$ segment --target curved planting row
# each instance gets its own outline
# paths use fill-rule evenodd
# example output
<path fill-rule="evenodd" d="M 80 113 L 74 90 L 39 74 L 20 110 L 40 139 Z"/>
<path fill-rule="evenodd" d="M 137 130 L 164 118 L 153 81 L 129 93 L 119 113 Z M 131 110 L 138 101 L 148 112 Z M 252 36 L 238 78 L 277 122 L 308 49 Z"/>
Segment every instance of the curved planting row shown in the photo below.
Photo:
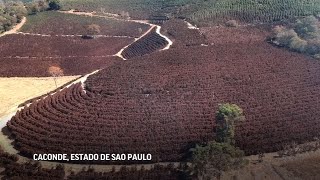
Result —
<path fill-rule="evenodd" d="M 113 54 L 117 53 L 122 47 L 133 41 L 133 38 L 101 38 L 86 40 L 79 37 L 49 37 L 15 34 L 1 37 L 0 44 L 0 77 L 37 77 L 50 76 L 47 69 L 51 66 L 59 66 L 64 71 L 64 75 L 80 75 L 89 73 L 95 70 L 104 68 L 112 64 L 117 60 L 119 60 L 118 57 L 113 57 Z"/>
<path fill-rule="evenodd" d="M 228 102 L 237 104 L 244 109 L 246 120 L 237 124 L 236 135 L 237 145 L 249 154 L 277 151 L 285 144 L 294 141 L 298 143 L 310 140 L 314 137 L 320 135 L 320 97 L 320 63 L 297 53 L 283 51 L 266 43 L 253 42 L 253 44 L 232 44 L 203 47 L 175 48 L 169 51 L 154 53 L 141 59 L 133 61 L 122 61 L 91 76 L 87 79 L 84 92 L 80 84 L 74 85 L 54 95 L 37 102 L 17 113 L 7 125 L 15 136 L 17 147 L 23 155 L 30 156 L 35 153 L 151 153 L 153 158 L 151 162 L 162 161 L 178 161 L 183 159 L 194 144 L 214 139 L 215 115 L 218 104 Z M 121 163 L 119 162 L 92 162 L 95 163 Z M 140 163 L 136 161 L 123 163 Z"/>
<path fill-rule="evenodd" d="M 59 66 L 63 70 L 63 74 L 67 76 L 72 75 L 81 75 L 89 73 L 98 69 L 101 69 L 112 65 L 121 59 L 117 57 L 57 57 L 55 58 L 0 58 L 0 77 L 46 77 L 51 76 L 48 71 L 49 67 L 54 66 Z"/>
<path fill-rule="evenodd" d="M 36 57 L 40 58 L 57 57 L 62 57 L 75 56 L 79 57 L 84 56 L 105 56 L 109 55 L 111 56 L 115 54 L 123 47 L 130 43 L 135 39 L 131 38 L 106 37 L 87 40 L 80 37 L 69 37 L 39 36 L 28 35 L 16 34 L 1 37 L 0 46 L 0 59 L 6 57 Z"/>
<path fill-rule="evenodd" d="M 155 165 L 152 169 L 148 170 L 144 169 L 138 170 L 135 168 L 128 168 L 124 166 L 124 167 L 119 170 L 121 171 L 115 172 L 107 172 L 101 173 L 93 171 L 95 170 L 82 171 L 76 174 L 72 174 L 68 176 L 68 180 L 90 179 L 101 179 L 132 180 L 138 180 L 142 179 L 147 180 L 172 180 L 191 179 L 191 176 L 188 175 L 182 171 L 180 171 L 175 168 L 171 165 L 167 167 L 159 165 Z"/>
<path fill-rule="evenodd" d="M 191 129 L 190 125 L 181 126 L 163 117 L 152 116 L 157 119 L 150 121 L 148 119 L 148 107 L 142 104 L 128 103 L 125 97 L 116 97 L 104 98 L 97 94 L 93 94 L 88 90 L 86 94 L 82 89 L 81 84 L 77 84 L 43 100 L 32 104 L 31 106 L 17 113 L 7 125 L 15 136 L 17 148 L 26 156 L 31 157 L 33 153 L 137 153 L 152 154 L 153 160 L 144 163 L 163 161 L 180 160 L 188 148 L 188 144 L 203 138 L 212 131 L 212 128 L 199 128 L 197 133 L 190 134 Z M 174 139 L 171 138 L 171 133 L 178 129 L 181 133 Z M 173 111 L 172 107 L 167 110 L 160 107 L 155 107 L 158 111 Z M 117 161 L 116 163 L 139 163 L 139 161 L 132 162 L 128 161 L 121 162 Z M 104 162 L 92 162 L 95 163 L 113 163 L 108 161 Z M 175 116 L 172 112 L 171 116 Z"/>
<path fill-rule="evenodd" d="M 161 49 L 165 47 L 168 43 L 165 38 L 161 37 L 156 31 L 156 26 L 153 30 L 143 37 L 134 43 L 129 46 L 122 52 L 122 56 L 126 59 L 146 55 L 144 54 L 149 54 L 156 51 Z"/>
<path fill-rule="evenodd" d="M 164 23 L 162 27 L 162 31 L 166 34 L 170 36 L 171 39 L 174 39 L 174 46 L 172 47 L 191 46 L 199 46 L 202 44 L 207 44 L 207 40 L 205 36 L 197 29 L 190 29 L 185 21 L 176 19 L 174 19 L 168 21 Z"/>
<path fill-rule="evenodd" d="M 122 21 L 110 18 L 95 17 L 81 16 L 77 15 L 58 12 L 51 11 L 49 12 L 44 12 L 40 13 L 35 16 L 28 16 L 28 20 L 24 26 L 22 27 L 21 32 L 32 33 L 47 34 L 56 35 L 71 34 L 75 34 L 86 35 L 88 32 L 87 26 L 93 24 L 98 25 L 99 29 L 99 34 L 103 35 L 118 36 L 128 36 L 139 37 L 148 30 L 149 26 L 145 24 L 138 23 L 126 21 Z"/>

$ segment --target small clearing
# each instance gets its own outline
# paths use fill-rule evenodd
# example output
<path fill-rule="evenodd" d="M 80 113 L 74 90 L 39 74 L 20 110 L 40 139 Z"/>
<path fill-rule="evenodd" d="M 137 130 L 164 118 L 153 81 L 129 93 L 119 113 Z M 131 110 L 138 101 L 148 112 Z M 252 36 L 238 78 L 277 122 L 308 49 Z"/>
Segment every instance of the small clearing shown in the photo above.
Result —
<path fill-rule="evenodd" d="M 2 102 L 0 105 L 0 117 L 5 116 L 3 115 L 9 114 L 16 111 L 17 106 L 27 100 L 47 93 L 55 89 L 56 89 L 54 81 L 52 77 L 46 78 L 0 78 L 0 102 Z M 60 86 L 75 79 L 80 76 L 67 76 L 65 77 L 61 77 L 57 79 L 58 86 Z"/>

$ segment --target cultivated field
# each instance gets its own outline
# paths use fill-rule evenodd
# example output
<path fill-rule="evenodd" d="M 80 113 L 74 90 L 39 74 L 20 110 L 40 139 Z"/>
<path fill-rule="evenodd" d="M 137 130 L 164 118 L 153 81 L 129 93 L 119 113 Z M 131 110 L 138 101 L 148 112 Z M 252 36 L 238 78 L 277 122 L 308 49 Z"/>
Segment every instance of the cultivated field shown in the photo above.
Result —
<path fill-rule="evenodd" d="M 0 58 L 21 57 L 35 57 L 39 58 L 62 57 L 62 58 L 71 56 L 80 57 L 107 56 L 111 56 L 115 54 L 123 48 L 126 45 L 130 43 L 135 39 L 131 38 L 102 37 L 94 39 L 87 40 L 80 37 L 66 37 L 44 36 L 40 36 L 17 34 L 3 36 L 0 43 Z M 15 46 L 15 49 L 11 48 Z"/>
<path fill-rule="evenodd" d="M 128 12 L 132 17 L 141 19 L 148 18 L 152 15 L 161 14 L 159 15 L 171 14 L 176 17 L 183 17 L 197 24 L 204 25 L 216 24 L 218 23 L 222 24 L 231 19 L 235 19 L 245 23 L 261 23 L 259 22 L 269 23 L 275 21 L 279 21 L 292 18 L 298 16 L 302 16 L 316 14 L 320 14 L 320 2 L 317 0 L 263 0 L 259 1 L 245 0 L 208 0 L 204 1 L 180 0 L 155 1 L 151 0 L 132 0 L 130 6 L 127 6 L 127 0 L 111 0 L 107 1 L 101 0 L 63 0 L 64 8 L 75 8 L 80 10 L 89 11 L 121 13 L 121 11 Z"/>
<path fill-rule="evenodd" d="M 142 35 L 149 27 L 148 25 L 131 22 L 121 21 L 109 18 L 93 17 L 89 17 L 76 15 L 57 12 L 44 12 L 36 15 L 28 16 L 28 20 L 21 30 L 23 32 L 40 34 L 63 35 L 85 35 L 87 32 L 86 26 L 92 24 L 96 24 L 100 26 L 100 33 L 98 33 L 102 35 L 117 36 L 121 36 L 138 37 Z"/>
<path fill-rule="evenodd" d="M 76 56 L 72 57 L 29 57 L 23 58 L 25 57 L 20 57 L 0 58 L 0 76 L 3 77 L 46 77 L 51 76 L 48 71 L 49 67 L 54 66 L 59 66 L 63 70 L 63 74 L 68 76 L 69 75 L 83 75 L 95 71 L 95 70 L 107 67 L 121 60 L 120 58 L 116 57 L 102 57 L 104 56 L 88 57 L 82 56 L 80 57 Z"/>
<path fill-rule="evenodd" d="M 127 59 L 139 56 L 141 56 L 155 52 L 158 50 L 165 48 L 168 43 L 165 38 L 161 37 L 160 35 L 156 33 L 156 28 L 153 28 L 147 35 L 137 41 L 126 48 L 123 52 L 123 57 Z"/>
<path fill-rule="evenodd" d="M 225 173 L 222 179 L 317 179 L 320 141 L 313 147 L 287 149 L 291 146 L 311 141 L 320 136 L 320 61 L 297 52 L 271 44 L 272 27 L 296 21 L 297 16 L 314 15 L 312 23 L 297 21 L 301 31 L 307 29 L 305 34 L 316 37 L 309 42 L 316 44 L 320 27 L 317 17 L 320 12 L 319 0 L 294 0 L 290 1 L 270 0 L 253 1 L 247 0 L 208 0 L 204 1 L 180 0 L 176 1 L 132 0 L 129 6 L 126 0 L 61 0 L 63 11 L 47 11 L 28 16 L 26 24 L 21 23 L 22 28 L 0 37 L 0 77 L 12 77 L 0 79 L 0 101 L 4 101 L 0 117 L 5 120 L 13 114 L 19 104 L 25 102 L 22 107 L 9 121 L 2 121 L 2 126 L 7 123 L 0 136 L 4 152 L 0 149 L 0 172 L 3 165 L 5 180 L 23 176 L 32 179 L 47 177 L 55 179 L 187 179 L 200 177 L 198 168 L 206 170 L 223 171 L 211 166 L 223 164 L 230 157 L 248 155 L 250 164 L 242 169 Z M 152 154 L 152 161 L 69 161 L 64 168 L 56 162 L 27 163 L 34 154 L 129 154 Z M 48 92 L 55 88 L 52 78 L 28 79 L 15 77 L 45 77 L 53 75 L 47 71 L 52 66 L 59 66 L 65 75 L 85 75 L 81 80 L 47 97 Z M 289 39 L 288 47 L 295 47 L 304 42 L 294 30 L 278 32 L 284 40 Z M 77 77 L 71 76 L 58 78 L 59 85 Z M 91 37 L 87 25 L 93 25 L 99 30 Z M 220 142 L 219 131 L 226 125 L 224 141 Z M 229 106 L 221 110 L 221 103 L 239 107 L 236 113 Z M 152 24 L 154 18 L 165 19 L 161 26 Z M 293 153 L 308 151 L 306 156 L 288 157 Z M 233 139 L 233 125 L 230 121 L 242 119 L 242 109 L 244 117 L 243 121 L 236 121 Z M 206 153 L 207 147 L 215 149 L 220 157 L 210 151 Z M 260 163 L 254 159 L 268 153 Z M 308 159 L 310 151 L 314 151 L 312 158 Z M 92 163 L 93 167 L 81 170 Z M 147 163 L 147 171 L 141 163 Z M 223 119 L 225 124 L 216 124 Z M 120 165 L 131 165 L 129 169 Z M 17 157 L 10 155 L 18 152 Z M 157 166 L 159 162 L 166 166 Z M 298 164 L 304 172 L 299 171 Z"/>
<path fill-rule="evenodd" d="M 106 152 L 152 152 L 155 161 L 178 161 L 183 159 L 187 151 L 195 143 L 199 143 L 214 139 L 215 119 L 215 110 L 219 103 L 230 102 L 238 104 L 244 109 L 246 121 L 239 123 L 236 132 L 236 141 L 238 146 L 248 154 L 277 151 L 286 143 L 296 142 L 300 143 L 318 136 L 320 125 L 317 120 L 320 114 L 317 110 L 320 106 L 319 91 L 320 63 L 300 54 L 286 51 L 277 48 L 256 37 L 249 43 L 240 41 L 233 43 L 203 46 L 189 46 L 156 53 L 129 61 L 120 62 L 89 77 L 86 83 L 85 94 L 80 85 L 75 85 L 55 95 L 38 102 L 22 111 L 7 124 L 16 137 L 17 147 L 24 155 L 29 156 L 33 153 L 48 151 L 52 153 L 71 152 L 99 153 Z M 251 34 L 263 35 L 259 29 L 239 32 Z M 225 29 L 226 34 L 232 36 L 232 32 Z M 49 129 L 51 136 L 47 136 Z M 41 138 L 43 143 L 38 144 Z"/>

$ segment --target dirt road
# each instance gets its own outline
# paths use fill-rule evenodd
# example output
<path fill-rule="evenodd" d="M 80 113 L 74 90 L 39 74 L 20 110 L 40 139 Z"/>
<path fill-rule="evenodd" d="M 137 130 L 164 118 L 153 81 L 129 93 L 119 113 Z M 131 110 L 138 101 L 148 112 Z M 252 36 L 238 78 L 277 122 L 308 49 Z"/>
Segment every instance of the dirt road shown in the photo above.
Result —
<path fill-rule="evenodd" d="M 0 33 L 0 37 L 11 34 L 16 34 L 26 22 L 27 20 L 26 16 L 25 18 L 24 16 L 23 18 L 19 24 L 15 25 L 12 29 L 1 34 Z"/>

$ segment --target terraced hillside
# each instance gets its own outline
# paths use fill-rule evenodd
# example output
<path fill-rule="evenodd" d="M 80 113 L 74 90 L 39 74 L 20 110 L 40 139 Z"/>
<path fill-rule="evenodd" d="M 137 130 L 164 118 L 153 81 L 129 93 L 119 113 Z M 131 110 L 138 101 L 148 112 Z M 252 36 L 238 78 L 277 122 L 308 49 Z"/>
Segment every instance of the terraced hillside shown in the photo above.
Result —
<path fill-rule="evenodd" d="M 138 37 L 148 30 L 149 26 L 145 24 L 136 23 L 132 22 L 125 21 L 121 21 L 109 18 L 93 17 L 89 17 L 63 13 L 57 12 L 43 12 L 36 15 L 28 16 L 28 20 L 21 30 L 22 32 L 31 33 L 41 34 L 60 35 L 85 35 L 87 32 L 86 26 L 93 24 L 99 25 L 100 29 L 100 33 L 98 33 L 102 35 L 115 36 L 121 36 Z"/>
<path fill-rule="evenodd" d="M 154 162 L 159 161 L 178 161 L 184 159 L 190 147 L 197 143 L 206 142 L 214 139 L 215 119 L 215 111 L 219 103 L 229 102 L 237 104 L 244 109 L 246 121 L 237 124 L 236 137 L 237 145 L 248 154 L 276 151 L 286 143 L 296 142 L 300 143 L 310 140 L 319 135 L 320 126 L 319 122 L 320 95 L 318 90 L 320 85 L 320 66 L 319 62 L 300 54 L 284 51 L 252 36 L 252 43 L 242 42 L 203 46 L 186 46 L 156 53 L 129 61 L 120 62 L 89 77 L 85 84 L 85 89 L 79 84 L 35 103 L 21 111 L 9 121 L 8 126 L 15 137 L 17 147 L 23 155 L 29 156 L 33 153 L 49 152 L 54 153 L 101 153 L 106 152 L 115 153 L 152 153 Z M 247 33 L 260 35 L 259 31 Z"/>
<path fill-rule="evenodd" d="M 152 1 L 154 0 L 136 0 L 130 1 L 130 6 L 128 6 L 128 1 L 124 0 L 111 0 L 107 1 L 101 0 L 89 0 L 89 4 L 87 0 L 63 0 L 65 9 L 77 7 L 76 8 L 81 10 L 102 12 L 106 11 L 121 14 L 121 12 L 128 12 L 132 17 L 140 19 L 151 17 L 149 16 L 160 14 L 165 15 L 169 14 L 178 17 L 187 18 L 195 23 L 203 25 L 223 23 L 231 19 L 235 19 L 244 22 L 256 23 L 257 22 L 270 22 L 293 18 L 294 16 L 316 15 L 320 13 L 320 2 L 317 0 L 261 0 L 257 1 L 247 0 L 180 0 Z"/>
<path fill-rule="evenodd" d="M 115 62 L 115 60 L 120 60 L 116 57 L 113 57 L 122 47 L 132 42 L 133 38 L 122 38 L 104 37 L 91 40 L 86 40 L 79 37 L 66 37 L 46 36 L 14 34 L 1 37 L 0 45 L 1 49 L 0 52 L 0 76 L 5 77 L 29 77 L 50 76 L 47 71 L 50 66 L 57 66 L 61 67 L 65 75 L 79 75 L 88 73 L 107 66 Z"/>
<path fill-rule="evenodd" d="M 154 27 L 148 34 L 134 43 L 129 46 L 122 52 L 123 56 L 123 57 L 127 59 L 145 55 L 150 53 L 155 52 L 158 50 L 160 50 L 166 47 L 168 43 L 166 39 L 160 36 L 156 31 L 156 27 Z"/>

